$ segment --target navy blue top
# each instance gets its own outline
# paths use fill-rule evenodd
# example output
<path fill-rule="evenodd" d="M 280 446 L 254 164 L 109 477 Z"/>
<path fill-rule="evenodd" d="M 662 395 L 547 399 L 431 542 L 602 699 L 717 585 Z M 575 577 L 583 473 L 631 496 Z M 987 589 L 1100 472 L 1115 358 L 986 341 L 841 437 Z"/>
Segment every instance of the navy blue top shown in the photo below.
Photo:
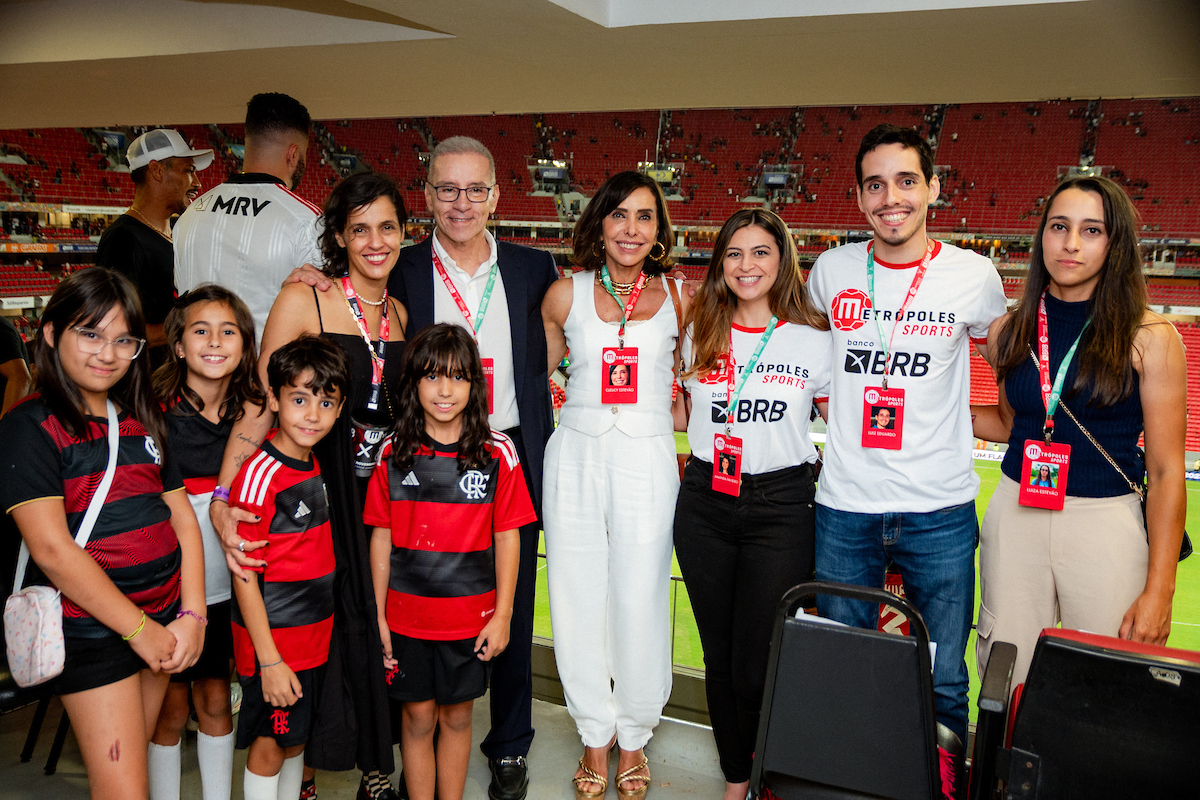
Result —
<path fill-rule="evenodd" d="M 1071 389 L 1077 376 L 1079 352 L 1067 372 L 1061 401 L 1103 446 L 1130 479 L 1139 484 L 1145 471 L 1136 447 L 1144 426 L 1138 377 L 1135 371 L 1132 393 L 1112 406 L 1100 408 L 1089 406 L 1090 390 L 1072 397 Z M 1054 417 L 1053 442 L 1071 445 L 1071 454 L 1066 495 L 1081 497 L 1110 497 L 1130 493 L 1130 487 L 1060 407 Z M 1042 440 L 1045 409 L 1038 373 L 1032 359 L 1027 357 L 1005 377 L 1005 395 L 1014 412 L 1013 426 L 1002 466 L 1003 474 L 1020 482 L 1023 447 L 1027 439 Z M 1088 315 L 1088 301 L 1065 303 L 1047 293 L 1046 301 L 1050 343 L 1050 373 L 1052 381 L 1066 353 L 1083 327 Z"/>

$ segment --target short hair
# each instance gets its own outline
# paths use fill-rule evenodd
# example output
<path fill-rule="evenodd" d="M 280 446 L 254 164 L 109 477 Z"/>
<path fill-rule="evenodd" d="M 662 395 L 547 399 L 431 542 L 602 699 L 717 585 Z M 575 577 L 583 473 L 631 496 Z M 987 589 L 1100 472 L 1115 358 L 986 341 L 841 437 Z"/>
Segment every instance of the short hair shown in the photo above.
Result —
<path fill-rule="evenodd" d="M 311 117 L 306 107 L 290 96 L 280 93 L 261 93 L 254 96 L 248 101 L 245 122 L 245 132 L 247 137 L 293 132 L 302 133 L 307 137 L 311 131 Z"/>
<path fill-rule="evenodd" d="M 904 148 L 916 150 L 922 171 L 927 184 L 931 182 L 934 172 L 933 156 L 931 148 L 925 138 L 913 128 L 884 123 L 876 126 L 863 137 L 856 158 L 856 169 L 857 185 L 861 188 L 863 181 L 862 163 L 866 154 L 880 146 L 890 144 L 901 144 Z"/>
<path fill-rule="evenodd" d="M 149 163 L 130 172 L 130 176 L 132 181 L 135 186 L 141 186 L 145 184 L 148 178 Z M 157 159 L 164 169 L 169 171 L 173 168 L 174 156 L 161 159 Z"/>
<path fill-rule="evenodd" d="M 315 335 L 304 335 L 282 346 L 271 354 L 267 370 L 268 383 L 277 400 L 282 389 L 288 385 L 296 385 L 305 371 L 312 370 L 314 376 L 305 385 L 315 393 L 333 396 L 335 392 L 340 392 L 343 398 L 348 395 L 352 379 L 345 354 L 340 347 Z"/>
<path fill-rule="evenodd" d="M 394 205 L 401 229 L 407 224 L 408 213 L 402 196 L 392 178 L 382 173 L 368 171 L 351 175 L 336 186 L 325 203 L 323 226 L 319 239 L 323 260 L 322 271 L 331 277 L 337 277 L 345 273 L 348 265 L 347 250 L 338 244 L 337 235 L 344 232 L 350 215 L 381 197 L 387 197 Z"/>
<path fill-rule="evenodd" d="M 647 258 L 642 270 L 649 275 L 664 274 L 672 263 L 670 256 L 674 243 L 674 236 L 665 200 L 660 185 L 652 178 L 637 171 L 624 171 L 610 177 L 600 188 L 581 214 L 574 230 L 572 264 L 579 269 L 597 270 L 605 264 L 604 254 L 597 249 L 603 233 L 603 221 L 623 201 L 638 188 L 648 188 L 655 198 L 658 225 L 656 240 L 666 251 L 660 259 Z"/>
<path fill-rule="evenodd" d="M 470 154 L 480 155 L 487 160 L 491 182 L 495 184 L 496 178 L 495 161 L 489 149 L 481 142 L 471 137 L 459 135 L 450 137 L 442 141 L 434 147 L 430 154 L 428 165 L 428 175 L 432 177 L 436 161 L 443 156 L 451 155 Z"/>

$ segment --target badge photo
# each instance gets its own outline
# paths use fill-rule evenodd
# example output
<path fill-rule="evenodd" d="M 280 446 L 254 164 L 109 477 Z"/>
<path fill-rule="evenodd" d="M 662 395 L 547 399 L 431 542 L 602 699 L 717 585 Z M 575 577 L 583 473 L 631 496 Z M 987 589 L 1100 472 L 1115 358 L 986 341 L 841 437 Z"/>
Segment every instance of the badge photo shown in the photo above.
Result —
<path fill-rule="evenodd" d="M 714 446 L 712 490 L 737 497 L 740 492 L 740 479 L 742 456 L 742 438 L 717 433 L 714 437 Z"/>
<path fill-rule="evenodd" d="M 1066 444 L 1046 443 L 1036 440 L 1027 440 L 1024 445 L 1018 499 L 1019 505 L 1053 510 L 1063 510 L 1065 501 L 1070 455 L 1070 446 Z"/>
<path fill-rule="evenodd" d="M 601 365 L 601 403 L 608 404 L 637 403 L 637 371 L 638 359 L 637 348 L 604 348 L 602 352 Z"/>
<path fill-rule="evenodd" d="M 867 447 L 897 450 L 901 448 L 904 412 L 904 389 L 869 387 L 864 390 L 863 415 L 862 446 Z"/>

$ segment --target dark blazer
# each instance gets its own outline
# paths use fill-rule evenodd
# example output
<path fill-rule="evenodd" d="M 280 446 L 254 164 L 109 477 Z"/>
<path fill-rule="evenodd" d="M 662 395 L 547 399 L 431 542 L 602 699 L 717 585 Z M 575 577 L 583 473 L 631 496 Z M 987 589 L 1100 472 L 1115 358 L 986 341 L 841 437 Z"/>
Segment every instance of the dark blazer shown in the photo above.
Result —
<path fill-rule="evenodd" d="M 549 287 L 559 276 L 551 255 L 547 252 L 510 243 L 497 241 L 498 262 L 507 300 L 513 350 L 514 377 L 521 434 L 525 451 L 521 454 L 533 493 L 534 504 L 540 516 L 542 488 L 542 469 L 545 445 L 553 430 L 553 417 L 547 370 L 547 347 L 541 312 L 541 303 Z M 402 251 L 389 279 L 388 292 L 408 308 L 408 325 L 405 334 L 409 339 L 419 330 L 434 323 L 434 275 L 431 237 Z"/>

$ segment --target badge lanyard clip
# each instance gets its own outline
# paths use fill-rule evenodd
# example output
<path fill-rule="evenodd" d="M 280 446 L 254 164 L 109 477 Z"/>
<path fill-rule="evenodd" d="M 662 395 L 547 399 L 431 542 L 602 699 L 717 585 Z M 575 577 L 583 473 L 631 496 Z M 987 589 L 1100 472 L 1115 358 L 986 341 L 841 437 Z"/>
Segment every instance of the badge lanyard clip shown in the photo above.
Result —
<path fill-rule="evenodd" d="M 915 297 L 926 273 L 934 251 L 934 240 L 929 237 L 924 255 L 918 267 L 903 303 L 897 313 L 892 328 L 891 335 L 885 339 L 882 324 L 879 319 L 876 301 L 874 259 L 873 247 L 868 249 L 867 267 L 869 296 L 872 306 L 872 315 L 875 321 L 880 342 L 885 354 L 884 372 L 881 385 L 885 391 L 888 387 L 888 377 L 891 365 L 893 340 L 897 328 L 912 301 Z"/>

